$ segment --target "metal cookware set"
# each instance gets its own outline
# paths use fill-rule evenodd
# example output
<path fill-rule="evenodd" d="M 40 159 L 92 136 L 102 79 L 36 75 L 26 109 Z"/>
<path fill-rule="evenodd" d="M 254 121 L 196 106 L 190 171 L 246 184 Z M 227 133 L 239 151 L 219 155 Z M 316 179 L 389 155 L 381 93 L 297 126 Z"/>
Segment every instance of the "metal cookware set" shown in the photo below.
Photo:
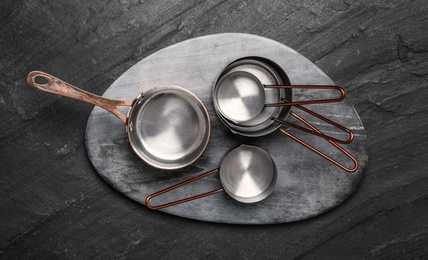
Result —
<path fill-rule="evenodd" d="M 277 130 L 318 154 L 347 172 L 355 172 L 358 168 L 358 162 L 353 156 L 338 144 L 347 144 L 353 141 L 354 135 L 349 129 L 318 114 L 301 105 L 340 102 L 345 97 L 345 91 L 340 86 L 291 85 L 285 73 L 278 66 L 263 58 L 248 57 L 230 63 L 220 74 L 213 87 L 212 96 L 214 107 L 219 120 L 233 133 L 248 137 L 257 137 L 267 135 Z M 130 145 L 135 153 L 148 164 L 159 169 L 172 170 L 182 168 L 195 162 L 205 150 L 209 141 L 211 124 L 207 109 L 198 97 L 186 89 L 175 86 L 159 86 L 142 93 L 132 100 L 120 100 L 108 99 L 82 90 L 44 72 L 32 71 L 27 78 L 29 85 L 39 90 L 80 100 L 103 108 L 117 116 L 125 124 Z M 227 154 L 218 169 L 215 169 L 155 193 L 146 198 L 146 206 L 151 209 L 159 209 L 201 198 L 224 191 L 232 198 L 242 203 L 252 203 L 260 201 L 269 196 L 274 189 L 278 173 L 275 163 L 267 151 L 253 145 L 241 145 Z M 150 199 L 210 175 L 218 172 L 222 188 L 191 197 L 156 206 L 150 204 Z M 288 126 L 325 139 L 353 161 L 354 167 L 348 168 L 280 127 L 284 125 Z M 291 110 L 291 106 L 310 114 L 346 132 L 349 137 L 343 140 L 326 135 L 296 113 Z M 336 91 L 341 95 L 333 99 L 320 99 L 297 101 L 292 101 L 292 89 L 313 89 L 325 91 Z M 290 115 L 308 127 L 303 127 L 286 121 Z M 122 114 L 118 109 L 119 106 L 130 106 L 127 115 Z"/>

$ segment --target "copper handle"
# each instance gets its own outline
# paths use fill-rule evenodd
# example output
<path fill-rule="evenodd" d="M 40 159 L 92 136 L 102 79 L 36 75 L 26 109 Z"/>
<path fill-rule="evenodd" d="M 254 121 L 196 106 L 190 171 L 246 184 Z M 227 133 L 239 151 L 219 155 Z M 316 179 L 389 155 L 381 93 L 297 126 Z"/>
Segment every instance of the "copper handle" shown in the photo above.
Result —
<path fill-rule="evenodd" d="M 75 87 L 70 84 L 63 81 L 55 77 L 44 72 L 37 71 L 33 71 L 28 74 L 27 79 L 28 84 L 33 87 L 39 90 L 50 93 L 56 94 L 67 97 L 83 101 L 103 108 L 112 113 L 116 116 L 123 122 L 127 125 L 127 117 L 120 112 L 117 108 L 119 106 L 132 106 L 135 100 L 120 100 L 108 99 L 91 93 Z M 36 82 L 37 78 L 41 78 L 47 81 L 45 83 L 40 83 Z"/>
<path fill-rule="evenodd" d="M 216 169 L 211 171 L 210 171 L 197 176 L 160 191 L 157 192 L 148 196 L 145 201 L 146 206 L 150 209 L 155 210 L 164 208 L 191 201 L 197 199 L 198 199 L 215 194 L 222 191 L 223 189 L 224 188 L 219 188 L 219 189 L 208 192 L 183 199 L 171 202 L 156 206 L 154 206 L 150 204 L 150 200 L 155 197 L 173 190 L 177 188 L 185 185 L 212 174 L 216 172 L 220 169 Z"/>
<path fill-rule="evenodd" d="M 275 103 L 265 104 L 266 107 L 282 106 L 299 105 L 317 104 L 326 103 L 339 102 L 344 99 L 345 95 L 345 92 L 343 88 L 338 86 L 316 85 L 292 85 L 288 86 L 282 85 L 264 85 L 265 88 L 272 88 L 289 89 L 293 89 L 297 88 L 302 89 L 325 89 L 325 90 L 329 89 L 336 90 L 340 92 L 340 97 L 333 99 L 323 99 L 315 100 L 299 101 L 283 103 Z"/>
<path fill-rule="evenodd" d="M 349 168 L 347 167 L 318 150 L 305 142 L 284 130 L 280 128 L 279 130 L 285 135 L 291 138 L 304 146 L 337 166 L 346 171 L 351 173 L 356 171 L 358 169 L 359 165 L 357 160 L 351 154 L 341 147 L 336 143 L 330 139 L 327 139 L 328 143 L 329 142 L 336 148 L 349 158 L 351 159 L 354 164 L 354 168 Z M 293 112 L 291 112 L 291 116 L 292 115 L 309 127 L 314 131 L 319 134 L 323 135 L 323 133 L 311 124 Z"/>
<path fill-rule="evenodd" d="M 299 105 L 295 105 L 294 107 L 304 111 L 309 114 L 322 120 L 329 124 L 334 126 L 339 129 L 349 134 L 349 138 L 345 140 L 342 140 L 326 135 L 314 130 L 310 130 L 300 126 L 281 120 L 277 118 L 272 118 L 272 121 L 273 120 L 284 125 L 286 125 L 300 130 L 320 137 L 329 140 L 333 141 L 336 143 L 347 144 L 352 142 L 354 138 L 354 134 L 352 131 L 345 127 L 325 117 L 324 117 L 317 113 L 304 107 Z M 283 101 L 287 103 L 291 103 L 291 102 L 284 99 L 282 99 Z M 292 115 L 296 117 L 296 114 L 293 112 L 291 112 Z"/>

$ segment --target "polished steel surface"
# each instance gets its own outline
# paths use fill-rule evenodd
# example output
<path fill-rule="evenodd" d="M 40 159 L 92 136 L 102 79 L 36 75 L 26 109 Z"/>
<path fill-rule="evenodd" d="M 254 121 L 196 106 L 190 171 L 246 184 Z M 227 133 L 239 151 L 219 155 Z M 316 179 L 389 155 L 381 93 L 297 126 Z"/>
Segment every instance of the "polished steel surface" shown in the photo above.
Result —
<path fill-rule="evenodd" d="M 182 168 L 189 165 L 199 158 L 205 149 L 209 141 L 211 124 L 206 108 L 196 95 L 183 88 L 175 86 L 161 86 L 151 89 L 132 100 L 110 99 L 99 96 L 80 89 L 53 76 L 39 71 L 33 71 L 28 74 L 27 79 L 29 85 L 39 90 L 76 99 L 101 107 L 117 116 L 126 126 L 129 142 L 132 148 L 140 158 L 153 167 L 170 170 Z M 130 106 L 127 117 L 121 113 L 118 108 L 120 106 Z"/>
<path fill-rule="evenodd" d="M 265 103 L 264 87 L 263 86 L 256 76 L 248 72 L 242 71 L 233 71 L 224 75 L 217 84 L 217 90 L 215 93 L 214 102 L 218 104 L 219 111 L 225 118 L 239 124 L 239 123 L 247 121 L 256 117 L 263 110 Z"/>
<path fill-rule="evenodd" d="M 277 181 L 277 169 L 275 163 L 266 151 L 256 146 L 243 144 L 228 153 L 221 164 L 220 168 L 209 171 L 192 178 L 163 189 L 147 196 L 145 200 L 145 204 L 149 209 L 156 210 L 165 208 L 184 203 L 196 200 L 216 194 L 224 190 L 234 199 L 240 202 L 247 203 L 253 203 L 261 201 L 270 195 L 274 189 Z M 220 180 L 223 187 L 217 188 L 207 192 L 181 199 L 172 201 L 158 205 L 152 205 L 150 201 L 156 197 L 206 177 L 219 171 Z"/>
<path fill-rule="evenodd" d="M 208 143 L 210 134 L 210 120 L 207 112 L 201 101 L 191 92 L 179 87 L 173 86 L 163 86 L 152 89 L 144 94 L 136 103 L 132 110 L 130 111 L 128 127 L 128 135 L 134 150 L 140 157 L 150 165 L 165 169 L 172 169 L 181 168 L 190 164 L 196 160 L 202 153 L 205 149 Z"/>
<path fill-rule="evenodd" d="M 213 98 L 217 108 L 222 117 L 238 125 L 243 125 L 260 114 L 263 110 L 265 106 L 269 107 L 316 104 L 339 102 L 343 100 L 345 96 L 345 92 L 343 88 L 338 86 L 312 85 L 263 85 L 256 76 L 249 72 L 236 70 L 227 73 L 220 78 L 217 83 Z M 283 98 L 278 102 L 273 103 L 265 102 L 265 91 L 269 91 L 269 89 L 286 89 L 325 90 L 333 90 L 340 92 L 340 96 L 335 98 L 308 100 L 290 101 L 284 102 Z"/>
<path fill-rule="evenodd" d="M 213 99 L 217 113 L 221 121 L 234 133 L 245 136 L 260 136 L 261 133 L 266 133 L 262 127 L 258 129 L 249 127 L 245 125 L 252 122 L 251 118 L 255 117 L 261 112 L 260 105 L 265 108 L 270 107 L 276 107 L 278 111 L 282 111 L 281 116 L 286 116 L 283 118 L 279 118 L 273 115 L 267 120 L 278 123 L 277 127 L 284 125 L 292 127 L 325 139 L 332 143 L 335 148 L 339 150 L 352 160 L 354 166 L 348 167 L 288 132 L 280 128 L 280 132 L 296 141 L 304 146 L 347 172 L 355 172 L 358 168 L 358 163 L 354 157 L 341 147 L 337 146 L 335 142 L 339 142 L 343 144 L 349 144 L 353 139 L 354 133 L 345 127 L 330 120 L 310 110 L 299 105 L 302 104 L 312 104 L 331 103 L 338 102 L 344 99 L 345 95 L 344 89 L 338 86 L 326 85 L 296 85 L 290 86 L 282 84 L 280 85 L 265 85 L 258 80 L 258 77 L 249 72 L 240 70 L 236 70 L 231 72 L 224 73 L 223 72 L 214 89 Z M 336 90 L 340 92 L 340 97 L 333 99 L 329 98 L 325 99 L 302 100 L 295 102 L 291 101 L 291 96 L 287 98 L 280 98 L 281 102 L 273 102 L 275 103 L 264 102 L 264 97 L 263 92 L 272 89 L 282 90 L 282 89 L 291 91 L 292 88 L 309 89 Z M 289 112 L 291 105 L 295 106 L 349 134 L 349 138 L 345 140 L 335 138 L 319 131 L 295 112 L 290 112 L 293 116 L 311 128 L 311 130 L 289 122 L 285 121 Z M 260 62 L 270 69 L 268 62 Z M 235 68 L 241 69 L 246 67 L 239 65 Z M 235 64 L 235 62 L 225 68 L 226 72 L 230 66 Z M 264 127 L 268 128 L 270 124 L 263 124 Z M 246 63 L 253 60 L 243 59 Z M 271 72 L 275 72 L 275 68 L 271 68 Z M 282 94 L 277 91 L 277 97 Z M 242 114 L 238 113 L 241 111 L 245 112 Z M 275 131 L 276 128 L 269 127 Z M 257 128 L 261 125 L 255 125 Z M 251 106 L 255 106 L 254 110 Z"/>
<path fill-rule="evenodd" d="M 269 196 L 274 189 L 277 178 L 277 170 L 274 162 L 266 151 L 256 146 L 242 145 L 227 154 L 220 167 L 220 179 L 224 189 L 230 196 L 238 201 L 246 203 L 254 203 L 262 200 Z"/>
<path fill-rule="evenodd" d="M 260 58 L 245 58 L 233 62 L 226 67 L 221 74 L 213 90 L 214 107 L 219 118 L 233 133 L 251 137 L 257 137 L 266 135 L 278 129 L 282 125 L 270 119 L 273 117 L 284 119 L 287 117 L 290 109 L 289 107 L 264 107 L 258 115 L 248 121 L 234 122 L 223 115 L 216 99 L 217 93 L 221 83 L 221 79 L 226 75 L 230 73 L 237 73 L 239 72 L 248 73 L 254 76 L 262 85 L 290 85 L 289 80 L 283 71 L 277 67 L 274 68 L 268 61 Z M 288 100 L 292 99 L 291 89 L 280 89 L 266 88 L 264 91 L 264 104 L 281 102 L 282 97 Z"/>

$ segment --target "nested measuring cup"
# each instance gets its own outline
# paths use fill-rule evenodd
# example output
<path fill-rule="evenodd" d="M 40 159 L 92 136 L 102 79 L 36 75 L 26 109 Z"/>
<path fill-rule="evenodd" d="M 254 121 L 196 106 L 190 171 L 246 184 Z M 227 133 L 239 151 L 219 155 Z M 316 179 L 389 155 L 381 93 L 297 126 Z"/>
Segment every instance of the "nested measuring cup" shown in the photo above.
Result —
<path fill-rule="evenodd" d="M 340 86 L 328 86 L 306 85 L 295 86 L 277 85 L 265 85 L 252 73 L 238 70 L 227 73 L 220 78 L 215 86 L 213 98 L 215 105 L 221 115 L 226 119 L 236 124 L 247 124 L 261 113 L 265 107 L 278 107 L 296 105 L 318 104 L 323 103 L 338 102 L 344 99 L 345 95 L 345 91 Z M 265 92 L 265 88 L 288 89 L 329 89 L 339 90 L 340 94 L 340 97 L 333 99 L 310 100 L 293 102 L 288 102 L 266 103 Z"/>
<path fill-rule="evenodd" d="M 358 169 L 358 162 L 354 157 L 336 143 L 347 144 L 353 141 L 354 136 L 353 131 L 300 105 L 338 102 L 344 99 L 345 93 L 342 87 L 336 86 L 303 85 L 301 86 L 291 85 L 279 75 L 276 69 L 262 60 L 250 58 L 237 61 L 226 67 L 215 85 L 213 92 L 213 101 L 217 115 L 224 124 L 234 133 L 245 136 L 252 137 L 263 136 L 272 132 L 284 125 L 289 126 L 325 139 L 352 160 L 354 167 L 349 168 L 340 163 L 284 130 L 278 129 L 283 133 L 346 171 L 353 172 Z M 294 112 L 290 111 L 291 105 L 314 116 L 330 124 L 347 133 L 349 137 L 345 140 L 326 135 Z M 331 99 L 321 99 L 297 101 L 292 101 L 292 90 L 297 88 L 305 89 L 334 90 L 340 93 L 339 97 Z M 285 121 L 290 114 L 306 125 L 310 129 Z"/>
<path fill-rule="evenodd" d="M 164 208 L 198 199 L 215 194 L 224 190 L 231 197 L 239 202 L 248 203 L 253 203 L 258 202 L 268 197 L 274 189 L 277 178 L 277 169 L 275 164 L 268 152 L 256 146 L 248 145 L 242 145 L 228 153 L 222 162 L 220 168 L 212 170 L 170 187 L 150 195 L 146 198 L 145 203 L 148 208 L 155 210 Z M 218 171 L 222 187 L 221 188 L 198 195 L 155 206 L 150 204 L 151 199 L 190 183 L 210 175 Z"/>

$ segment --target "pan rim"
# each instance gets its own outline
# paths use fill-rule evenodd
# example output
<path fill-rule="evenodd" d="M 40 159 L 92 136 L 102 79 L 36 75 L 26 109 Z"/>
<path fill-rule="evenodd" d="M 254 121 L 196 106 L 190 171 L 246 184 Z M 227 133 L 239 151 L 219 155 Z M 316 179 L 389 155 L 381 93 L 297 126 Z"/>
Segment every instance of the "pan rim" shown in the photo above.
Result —
<path fill-rule="evenodd" d="M 270 116 L 266 117 L 263 122 L 255 123 L 251 123 L 256 119 L 252 119 L 246 122 L 240 124 L 227 119 L 221 112 L 217 106 L 215 100 L 213 100 L 215 111 L 221 122 L 233 133 L 248 137 L 258 137 L 267 135 L 277 130 L 282 125 L 271 118 L 276 117 L 284 120 L 288 115 L 290 111 L 290 106 L 276 107 L 264 107 L 265 110 L 271 109 L 275 111 L 270 112 Z M 246 56 L 248 57 L 243 57 L 232 62 L 224 68 L 214 85 L 212 92 L 213 94 L 213 99 L 215 99 L 215 93 L 217 90 L 217 86 L 222 77 L 233 71 L 238 71 L 239 66 L 244 66 L 248 64 L 259 68 L 272 76 L 275 83 L 273 84 L 286 85 L 291 83 L 287 75 L 278 64 L 267 58 L 255 56 Z M 292 93 L 291 89 L 279 89 L 278 97 L 284 97 L 291 101 L 292 98 Z M 273 102 L 280 102 L 280 98 L 278 100 Z M 246 67 L 243 71 L 247 71 Z"/>
<path fill-rule="evenodd" d="M 137 96 L 133 105 L 128 111 L 127 118 L 127 125 L 126 125 L 128 140 L 135 154 L 147 164 L 153 167 L 164 170 L 174 170 L 183 168 L 195 162 L 203 153 L 206 149 L 210 140 L 211 130 L 211 121 L 207 110 L 201 99 L 192 92 L 182 87 L 171 85 L 161 85 L 150 89 Z M 133 120 L 144 107 L 153 98 L 161 94 L 167 94 L 169 91 L 176 92 L 181 94 L 180 98 L 189 104 L 188 100 L 182 97 L 186 97 L 193 101 L 202 116 L 197 118 L 201 121 L 201 117 L 205 121 L 201 136 L 201 140 L 197 146 L 192 149 L 192 152 L 197 151 L 192 157 L 190 152 L 186 154 L 179 159 L 186 158 L 181 164 L 179 160 L 156 160 L 156 157 L 144 150 L 140 149 L 137 146 L 136 142 L 143 146 L 142 142 L 133 141 L 139 138 L 134 138 Z M 190 104 L 195 110 L 197 112 L 194 106 Z"/>
<path fill-rule="evenodd" d="M 276 165 L 274 161 L 268 152 L 262 148 L 258 146 L 245 144 L 241 144 L 240 146 L 236 148 L 229 152 L 223 160 L 219 168 L 219 175 L 220 181 L 224 190 L 231 197 L 239 202 L 250 204 L 248 203 L 255 203 L 261 201 L 270 196 L 274 189 L 276 185 L 277 179 L 277 170 Z M 270 177 L 269 183 L 257 194 L 255 194 L 252 196 L 241 196 L 236 193 L 238 192 L 231 191 L 230 188 L 231 185 L 227 182 L 225 175 L 226 174 L 224 170 L 227 165 L 226 165 L 236 153 L 241 152 L 241 150 L 249 150 L 256 151 L 259 156 L 263 156 L 270 164 L 271 169 L 269 173 Z"/>

